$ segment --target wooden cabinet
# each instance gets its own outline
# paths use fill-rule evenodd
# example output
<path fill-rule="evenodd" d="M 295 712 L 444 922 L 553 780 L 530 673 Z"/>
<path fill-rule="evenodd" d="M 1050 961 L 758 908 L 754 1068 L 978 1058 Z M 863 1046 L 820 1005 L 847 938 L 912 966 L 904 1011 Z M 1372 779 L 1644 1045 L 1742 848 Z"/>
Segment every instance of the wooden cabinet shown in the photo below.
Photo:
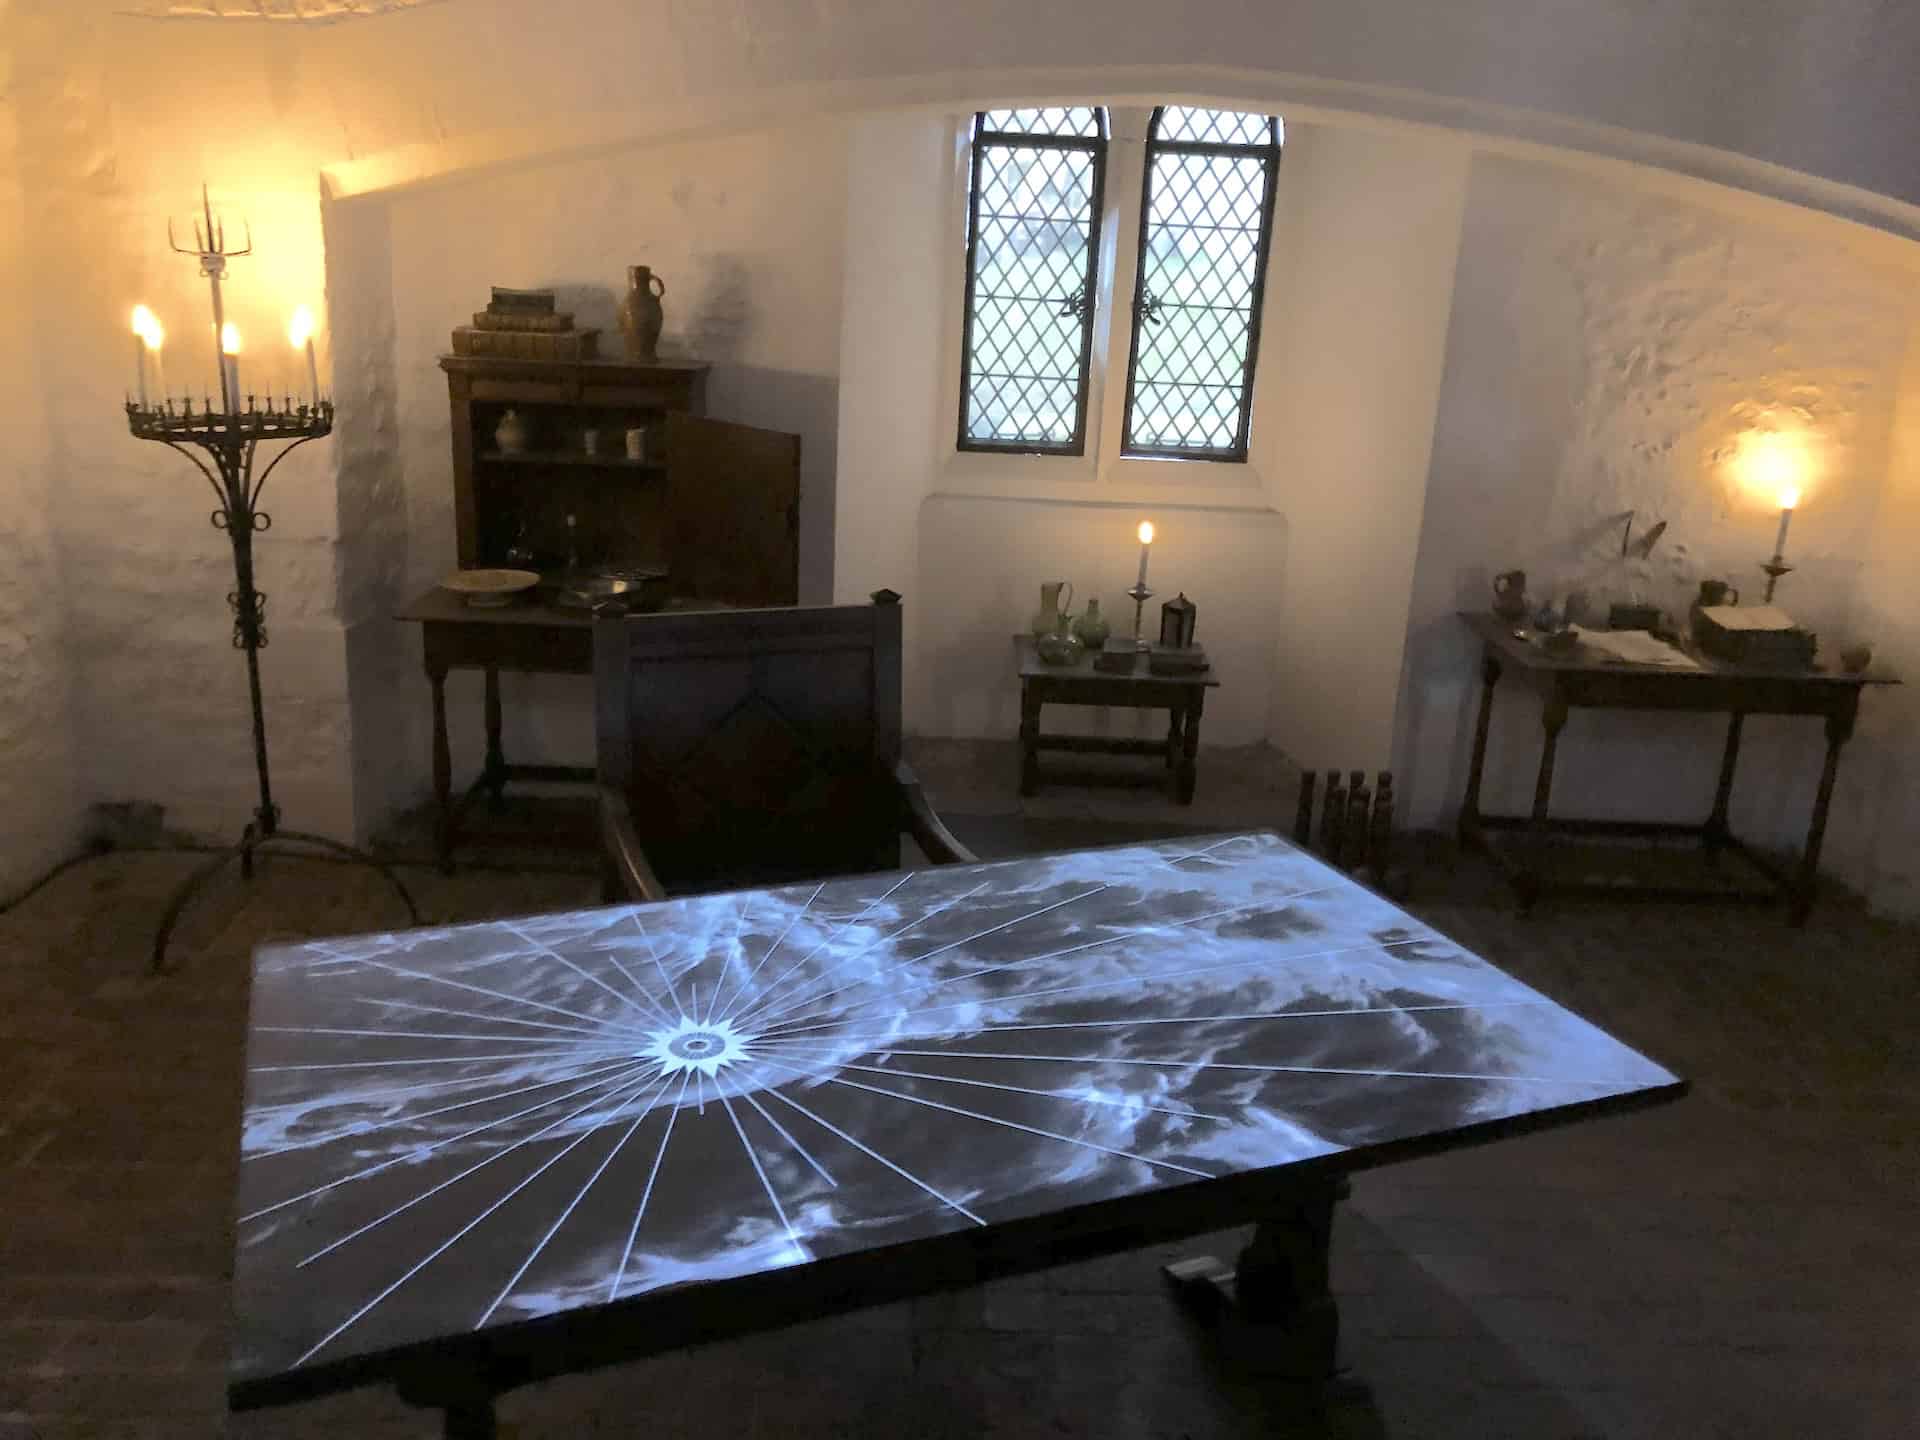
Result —
<path fill-rule="evenodd" d="M 799 436 L 705 418 L 708 366 L 697 362 L 551 361 L 444 355 L 439 363 L 448 376 L 458 559 L 462 568 L 528 563 L 545 574 L 561 571 L 572 551 L 586 567 L 665 567 L 674 596 L 738 605 L 797 604 Z M 524 422 L 527 437 L 517 452 L 503 452 L 495 432 L 510 408 Z M 625 432 L 637 426 L 645 431 L 641 456 L 629 457 Z"/>

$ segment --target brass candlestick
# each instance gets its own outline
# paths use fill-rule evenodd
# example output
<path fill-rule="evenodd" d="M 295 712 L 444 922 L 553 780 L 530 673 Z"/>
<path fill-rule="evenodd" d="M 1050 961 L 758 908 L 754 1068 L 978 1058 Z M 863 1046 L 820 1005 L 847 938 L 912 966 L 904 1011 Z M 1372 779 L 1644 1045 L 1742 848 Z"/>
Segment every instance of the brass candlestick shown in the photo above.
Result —
<path fill-rule="evenodd" d="M 1149 643 L 1142 637 L 1142 617 L 1144 602 L 1156 593 L 1143 583 L 1137 583 L 1124 593 L 1134 600 L 1135 608 L 1133 636 L 1137 650 L 1146 650 L 1150 648 Z"/>
<path fill-rule="evenodd" d="M 1772 604 L 1776 585 L 1780 577 L 1793 571 L 1794 567 L 1785 563 L 1781 554 L 1775 553 L 1769 561 L 1763 562 L 1760 568 L 1769 576 L 1763 598 L 1766 603 Z"/>

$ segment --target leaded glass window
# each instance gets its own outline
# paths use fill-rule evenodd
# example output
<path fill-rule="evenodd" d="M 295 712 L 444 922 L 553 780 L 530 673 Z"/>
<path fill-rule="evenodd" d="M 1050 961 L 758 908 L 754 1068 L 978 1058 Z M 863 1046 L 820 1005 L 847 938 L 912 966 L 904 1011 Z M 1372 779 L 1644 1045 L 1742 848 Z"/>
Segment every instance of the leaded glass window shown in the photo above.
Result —
<path fill-rule="evenodd" d="M 1179 106 L 1157 107 L 1150 122 L 1124 428 L 1124 451 L 1133 454 L 1239 461 L 1247 457 L 1251 398 L 1282 132 L 1277 116 Z"/>
<path fill-rule="evenodd" d="M 960 449 L 1079 454 L 1084 450 L 1100 217 L 1107 135 L 1104 112 L 1095 106 L 983 111 L 974 118 L 959 438 Z"/>

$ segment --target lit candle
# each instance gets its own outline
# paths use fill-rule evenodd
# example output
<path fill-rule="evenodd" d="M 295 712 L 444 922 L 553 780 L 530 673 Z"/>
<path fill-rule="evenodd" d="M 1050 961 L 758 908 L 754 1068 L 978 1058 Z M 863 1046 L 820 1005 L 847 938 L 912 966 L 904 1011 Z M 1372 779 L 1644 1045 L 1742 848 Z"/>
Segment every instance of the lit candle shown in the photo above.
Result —
<path fill-rule="evenodd" d="M 1782 505 L 1779 528 L 1777 533 L 1774 553 L 1776 557 L 1783 555 L 1792 516 L 1800 498 L 1800 491 L 1794 487 L 1789 487 L 1782 490 L 1779 497 Z"/>
<path fill-rule="evenodd" d="M 1149 521 L 1144 521 L 1138 526 L 1137 534 L 1141 545 L 1137 580 L 1137 588 L 1145 589 L 1150 550 L 1155 534 L 1154 525 Z"/>
<path fill-rule="evenodd" d="M 231 322 L 224 322 L 221 333 L 221 346 L 223 361 L 223 376 L 229 413 L 236 415 L 242 411 L 242 405 L 238 366 L 238 357 L 241 347 L 241 338 L 236 326 Z"/>
<path fill-rule="evenodd" d="M 312 314 L 308 306 L 303 304 L 297 307 L 290 322 L 288 334 L 290 343 L 297 351 L 304 348 L 309 375 L 309 394 L 311 406 L 317 408 L 319 397 L 315 351 L 312 337 L 314 328 Z"/>
<path fill-rule="evenodd" d="M 131 328 L 135 339 L 137 387 L 139 408 L 145 409 L 149 406 L 147 360 L 149 349 L 156 348 L 156 343 L 151 337 L 157 326 L 157 321 L 150 309 L 143 304 L 134 306 L 131 317 Z"/>

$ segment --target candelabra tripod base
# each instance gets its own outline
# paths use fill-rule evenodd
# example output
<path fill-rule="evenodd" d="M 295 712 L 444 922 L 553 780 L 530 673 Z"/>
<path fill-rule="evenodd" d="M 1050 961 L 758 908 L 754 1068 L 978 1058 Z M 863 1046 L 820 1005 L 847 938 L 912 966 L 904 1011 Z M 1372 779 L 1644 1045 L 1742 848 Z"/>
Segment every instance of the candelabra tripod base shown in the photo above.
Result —
<path fill-rule="evenodd" d="M 393 871 L 385 864 L 356 847 L 315 834 L 275 828 L 268 833 L 257 820 L 247 825 L 239 842 L 209 857 L 187 877 L 170 899 L 155 936 L 150 966 L 153 975 L 172 973 L 166 961 L 168 945 L 178 921 L 196 894 L 227 865 L 238 860 L 243 878 L 252 879 L 255 853 L 269 846 L 309 847 L 379 871 L 405 906 L 412 926 L 422 923 L 414 898 Z"/>

